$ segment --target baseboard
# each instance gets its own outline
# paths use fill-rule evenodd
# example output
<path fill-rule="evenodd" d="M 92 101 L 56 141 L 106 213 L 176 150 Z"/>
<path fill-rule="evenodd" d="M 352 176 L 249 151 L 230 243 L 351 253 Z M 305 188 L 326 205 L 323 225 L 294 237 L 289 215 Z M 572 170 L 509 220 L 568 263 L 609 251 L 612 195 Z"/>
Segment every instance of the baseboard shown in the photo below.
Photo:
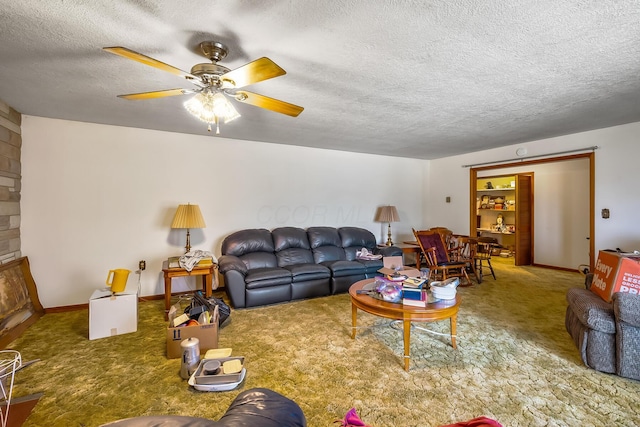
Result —
<path fill-rule="evenodd" d="M 43 309 L 45 313 L 60 313 L 85 309 L 88 310 L 90 304 L 86 303 L 81 304 L 73 305 L 51 307 Z M 140 297 L 138 299 L 139 302 L 142 302 L 156 300 L 164 300 L 164 293 L 159 295 L 152 295 Z M 176 292 L 172 293 L 172 295 L 179 295 L 193 293 L 193 290 L 188 290 L 190 291 Z M 224 292 L 224 288 L 217 287 L 219 288 L 213 290 L 214 297 L 216 294 L 216 292 Z"/>
<path fill-rule="evenodd" d="M 577 269 L 568 268 L 564 267 L 553 266 L 541 264 L 533 263 L 532 266 L 543 268 L 556 270 L 563 271 L 580 273 L 581 272 Z"/>

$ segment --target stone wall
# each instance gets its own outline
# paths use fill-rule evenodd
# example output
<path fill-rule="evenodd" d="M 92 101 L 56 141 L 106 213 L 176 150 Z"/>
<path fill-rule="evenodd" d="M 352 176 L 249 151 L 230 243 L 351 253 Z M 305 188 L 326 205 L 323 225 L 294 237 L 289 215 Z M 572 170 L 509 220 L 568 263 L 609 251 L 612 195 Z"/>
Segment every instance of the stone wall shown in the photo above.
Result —
<path fill-rule="evenodd" d="M 20 228 L 20 202 L 21 180 L 21 165 L 20 161 L 21 153 L 21 114 L 0 100 L 0 264 L 21 257 Z"/>

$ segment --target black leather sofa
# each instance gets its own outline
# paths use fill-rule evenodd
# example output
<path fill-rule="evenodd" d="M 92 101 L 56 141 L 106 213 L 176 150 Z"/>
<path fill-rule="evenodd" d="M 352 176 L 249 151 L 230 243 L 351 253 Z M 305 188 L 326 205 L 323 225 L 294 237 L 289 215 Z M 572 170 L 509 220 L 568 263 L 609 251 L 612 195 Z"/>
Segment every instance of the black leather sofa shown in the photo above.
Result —
<path fill-rule="evenodd" d="M 231 234 L 224 239 L 218 266 L 228 295 L 234 308 L 245 308 L 347 292 L 350 286 L 357 281 L 379 275 L 376 271 L 384 265 L 381 259 L 372 260 L 358 259 L 356 253 L 364 248 L 371 253 L 386 256 L 402 256 L 402 250 L 394 246 L 378 248 L 375 237 L 369 230 L 355 227 L 311 227 L 307 229 L 292 227 L 281 227 L 270 231 L 266 229 L 246 229 Z"/>

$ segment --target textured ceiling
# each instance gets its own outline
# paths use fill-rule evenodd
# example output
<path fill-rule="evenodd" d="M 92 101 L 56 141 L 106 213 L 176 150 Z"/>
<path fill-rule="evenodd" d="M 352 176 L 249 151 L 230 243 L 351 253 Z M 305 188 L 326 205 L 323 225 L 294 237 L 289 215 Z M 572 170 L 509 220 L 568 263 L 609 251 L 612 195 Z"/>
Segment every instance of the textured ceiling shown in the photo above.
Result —
<path fill-rule="evenodd" d="M 287 70 L 287 75 L 248 86 L 248 90 L 306 107 L 297 119 L 236 102 L 241 118 L 220 128 L 222 137 L 406 157 L 432 159 L 636 121 L 640 121 L 640 2 L 636 0 L 535 0 L 486 1 L 468 0 L 404 1 L 380 0 L 358 1 L 221 1 L 205 0 L 139 1 L 0 0 L 0 98 L 22 114 L 203 135 L 216 136 L 184 110 L 182 104 L 190 95 L 130 102 L 115 95 L 192 86 L 181 77 L 102 51 L 104 46 L 124 46 L 187 71 L 196 63 L 209 62 L 197 52 L 198 42 L 215 39 L 229 45 L 229 55 L 219 63 L 233 69 L 265 55 Z"/>

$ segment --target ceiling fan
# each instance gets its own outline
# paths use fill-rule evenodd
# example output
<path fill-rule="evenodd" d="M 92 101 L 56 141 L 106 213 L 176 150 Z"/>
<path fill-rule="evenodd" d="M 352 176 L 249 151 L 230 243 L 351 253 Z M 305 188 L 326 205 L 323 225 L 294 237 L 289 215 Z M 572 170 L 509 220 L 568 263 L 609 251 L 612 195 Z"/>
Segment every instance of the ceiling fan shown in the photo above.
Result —
<path fill-rule="evenodd" d="M 199 44 L 201 51 L 212 63 L 195 64 L 189 73 L 165 63 L 124 47 L 104 47 L 103 50 L 185 78 L 197 87 L 190 89 L 177 88 L 157 91 L 118 95 L 118 97 L 130 100 L 142 100 L 195 93 L 196 95 L 184 104 L 186 109 L 197 118 L 207 123 L 209 132 L 212 124 L 216 124 L 216 133 L 219 133 L 219 121 L 223 119 L 226 124 L 240 116 L 227 98 L 290 116 L 296 117 L 303 111 L 303 107 L 255 93 L 239 89 L 246 86 L 286 74 L 285 70 L 265 56 L 232 70 L 216 63 L 226 57 L 228 49 L 224 44 L 214 41 L 206 41 Z"/>

